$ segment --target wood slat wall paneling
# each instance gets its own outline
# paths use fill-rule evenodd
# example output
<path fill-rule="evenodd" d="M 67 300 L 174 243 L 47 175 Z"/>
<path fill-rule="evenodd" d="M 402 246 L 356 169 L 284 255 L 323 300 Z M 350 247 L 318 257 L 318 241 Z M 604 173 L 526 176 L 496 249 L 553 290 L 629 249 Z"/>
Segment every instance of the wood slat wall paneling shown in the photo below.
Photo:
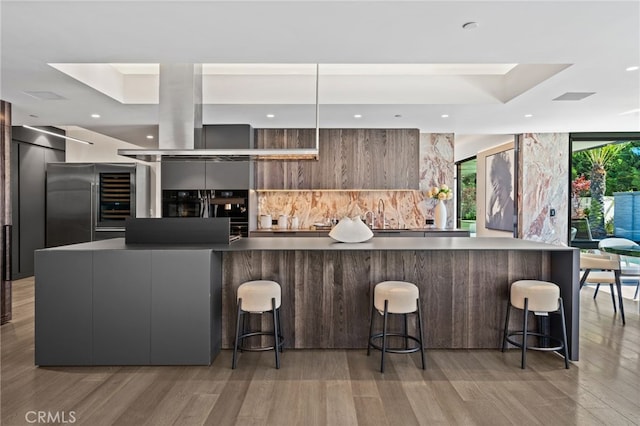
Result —
<path fill-rule="evenodd" d="M 484 327 L 479 327 L 467 336 L 467 345 L 477 345 L 481 342 L 489 342 L 496 347 L 500 344 L 499 336 L 504 324 L 504 317 L 506 313 L 505 304 L 508 297 L 509 281 L 509 252 L 503 255 L 499 252 L 493 251 L 477 251 L 470 254 L 470 268 L 474 273 L 470 280 L 468 297 L 469 315 L 467 319 L 469 327 L 474 328 L 474 324 L 482 324 Z"/>
<path fill-rule="evenodd" d="M 505 312 L 511 282 L 515 279 L 544 279 L 548 275 L 549 253 L 505 251 L 442 251 L 266 251 L 226 252 L 223 257 L 224 280 L 223 285 L 223 347 L 231 348 L 234 334 L 235 304 L 235 288 L 243 282 L 254 279 L 269 279 L 279 282 L 282 287 L 282 319 L 287 347 L 304 348 L 366 348 L 373 285 L 383 280 L 403 280 L 415 283 L 420 287 L 426 345 L 430 348 L 496 348 L 500 346 Z M 269 319 L 266 315 L 261 324 L 267 330 L 271 327 Z M 400 318 L 394 318 L 389 325 L 400 327 Z M 512 319 L 512 326 L 517 326 L 519 319 Z M 409 329 L 416 329 L 413 319 Z M 255 319 L 252 325 L 257 326 L 259 319 Z"/>
<path fill-rule="evenodd" d="M 316 161 L 256 162 L 256 188 L 261 189 L 418 189 L 419 175 L 419 131 L 415 129 L 320 129 L 320 159 Z M 308 148 L 314 146 L 315 131 L 311 129 L 262 129 L 257 131 L 257 148 Z"/>

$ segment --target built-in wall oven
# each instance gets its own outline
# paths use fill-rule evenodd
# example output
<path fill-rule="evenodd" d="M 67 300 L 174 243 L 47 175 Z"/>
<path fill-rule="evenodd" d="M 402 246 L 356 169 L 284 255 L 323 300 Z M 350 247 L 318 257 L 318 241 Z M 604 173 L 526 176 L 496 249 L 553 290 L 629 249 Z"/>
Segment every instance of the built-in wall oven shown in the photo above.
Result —
<path fill-rule="evenodd" d="M 163 196 L 162 217 L 199 217 L 230 218 L 230 234 L 248 237 L 248 190 L 163 190 Z"/>

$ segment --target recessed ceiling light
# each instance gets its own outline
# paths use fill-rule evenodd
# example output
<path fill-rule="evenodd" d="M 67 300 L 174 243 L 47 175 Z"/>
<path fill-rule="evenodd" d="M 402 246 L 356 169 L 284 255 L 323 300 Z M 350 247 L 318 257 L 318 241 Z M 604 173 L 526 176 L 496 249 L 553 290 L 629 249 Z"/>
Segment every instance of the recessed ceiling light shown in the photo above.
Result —
<path fill-rule="evenodd" d="M 443 114 L 442 113 L 441 118 L 447 118 L 450 116 L 447 114 Z"/>
<path fill-rule="evenodd" d="M 92 116 L 90 117 L 95 118 L 100 118 L 100 114 L 97 114 L 95 113 L 90 115 Z"/>
<path fill-rule="evenodd" d="M 626 67 L 626 71 L 635 71 L 639 69 L 640 69 L 640 67 L 638 66 L 631 66 L 627 68 Z"/>
<path fill-rule="evenodd" d="M 273 114 L 267 114 L 266 117 L 269 118 L 273 118 L 276 116 Z"/>
<path fill-rule="evenodd" d="M 400 114 L 395 114 L 394 117 L 396 118 L 400 118 L 403 116 Z"/>
<path fill-rule="evenodd" d="M 524 117 L 526 118 L 530 118 L 534 116 L 531 114 L 525 114 Z"/>
<path fill-rule="evenodd" d="M 466 30 L 470 30 L 475 29 L 479 27 L 479 25 L 477 22 L 471 21 L 462 25 L 462 28 Z"/>
<path fill-rule="evenodd" d="M 355 113 L 354 118 L 362 118 L 362 115 L 360 114 L 356 114 Z"/>
<path fill-rule="evenodd" d="M 146 138 L 149 139 L 154 139 L 154 136 L 152 135 L 147 135 Z"/>

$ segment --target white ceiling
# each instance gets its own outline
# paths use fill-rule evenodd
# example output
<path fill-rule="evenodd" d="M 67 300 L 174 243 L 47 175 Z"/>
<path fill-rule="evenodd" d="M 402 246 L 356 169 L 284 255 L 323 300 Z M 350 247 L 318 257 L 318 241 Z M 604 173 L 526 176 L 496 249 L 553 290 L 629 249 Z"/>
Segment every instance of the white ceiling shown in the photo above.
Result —
<path fill-rule="evenodd" d="M 1 97 L 13 104 L 13 124 L 76 126 L 87 128 L 147 147 L 146 133 L 157 133 L 158 104 L 123 103 L 47 64 L 120 64 L 117 72 L 130 72 L 132 65 L 183 62 L 220 64 L 346 64 L 341 68 L 358 72 L 332 87 L 331 80 L 346 76 L 327 75 L 319 93 L 332 103 L 320 103 L 320 127 L 395 127 L 418 128 L 425 132 L 453 132 L 459 135 L 587 131 L 640 131 L 640 71 L 625 71 L 627 67 L 640 65 L 640 3 L 636 1 L 390 1 L 259 1 L 207 2 L 136 1 L 43 1 L 1 1 Z M 248 123 L 258 128 L 313 126 L 315 109 L 309 100 L 296 100 L 296 76 L 269 76 L 270 69 L 254 69 L 252 73 L 271 85 L 267 96 L 251 96 L 264 90 L 238 80 L 238 67 L 230 66 L 216 76 L 228 79 L 209 86 L 210 103 L 203 106 L 203 123 Z M 490 64 L 504 69 L 497 76 L 469 75 L 472 71 L 433 72 L 446 66 Z M 414 64 L 400 73 L 361 68 L 360 64 Z M 566 92 L 596 92 L 582 101 L 552 101 Z M 40 100 L 24 92 L 51 92 L 65 99 Z M 460 28 L 466 22 L 477 21 L 480 27 L 470 31 Z M 100 113 L 101 119 L 90 118 L 91 113 Z M 148 70 L 136 71 L 144 79 Z"/>

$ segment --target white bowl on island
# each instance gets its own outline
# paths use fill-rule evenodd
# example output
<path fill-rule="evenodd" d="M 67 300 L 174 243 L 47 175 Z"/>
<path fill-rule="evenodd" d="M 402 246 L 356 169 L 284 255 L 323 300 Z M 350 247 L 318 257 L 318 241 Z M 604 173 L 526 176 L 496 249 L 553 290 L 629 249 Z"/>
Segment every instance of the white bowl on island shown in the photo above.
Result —
<path fill-rule="evenodd" d="M 338 223 L 329 233 L 329 237 L 339 242 L 348 243 L 358 243 L 370 240 L 374 235 L 371 229 L 363 222 L 359 216 L 353 217 L 355 218 L 343 217 Z"/>

